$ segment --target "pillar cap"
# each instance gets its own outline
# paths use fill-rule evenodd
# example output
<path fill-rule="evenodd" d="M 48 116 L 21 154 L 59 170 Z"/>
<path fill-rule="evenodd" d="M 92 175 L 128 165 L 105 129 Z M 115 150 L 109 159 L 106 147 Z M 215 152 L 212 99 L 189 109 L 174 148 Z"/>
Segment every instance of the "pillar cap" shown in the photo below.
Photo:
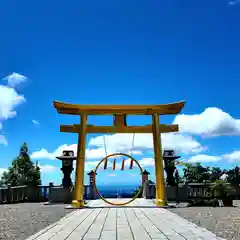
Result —
<path fill-rule="evenodd" d="M 143 175 L 150 175 L 150 173 L 148 171 L 144 170 L 142 174 Z"/>
<path fill-rule="evenodd" d="M 71 161 L 75 160 L 76 160 L 76 158 L 78 157 L 74 156 L 74 151 L 70 150 L 63 150 L 62 155 L 60 156 L 55 157 L 60 160 L 73 160 Z"/>
<path fill-rule="evenodd" d="M 97 175 L 97 173 L 95 174 L 95 173 L 92 169 L 88 174 L 89 176 L 94 175 Z"/>
<path fill-rule="evenodd" d="M 172 149 L 167 149 L 165 150 L 164 150 L 163 154 L 163 158 L 166 159 L 176 160 L 177 159 L 181 157 L 182 156 L 177 156 L 175 155 L 175 151 Z"/>

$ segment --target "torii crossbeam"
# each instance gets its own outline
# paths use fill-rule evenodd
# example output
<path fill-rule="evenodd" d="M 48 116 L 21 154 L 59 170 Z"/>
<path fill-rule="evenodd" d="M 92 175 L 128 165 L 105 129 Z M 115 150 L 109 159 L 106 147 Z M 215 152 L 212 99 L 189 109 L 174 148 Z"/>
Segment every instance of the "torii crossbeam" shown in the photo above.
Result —
<path fill-rule="evenodd" d="M 79 135 L 78 140 L 78 144 L 76 168 L 75 187 L 75 195 L 71 206 L 78 207 L 84 207 L 83 195 L 84 191 L 84 171 L 85 159 L 86 137 L 86 133 L 153 133 L 153 140 L 155 159 L 156 189 L 156 206 L 167 206 L 167 201 L 165 191 L 164 179 L 163 162 L 162 158 L 161 133 L 176 132 L 178 131 L 178 125 L 170 125 L 160 124 L 160 120 L 159 115 L 177 114 L 181 112 L 182 108 L 184 107 L 185 101 L 168 104 L 156 105 L 85 105 L 71 104 L 62 102 L 54 101 L 53 104 L 57 111 L 61 114 L 80 115 L 80 124 L 66 125 L 60 125 L 60 131 L 63 132 L 76 133 Z M 87 119 L 88 115 L 113 115 L 113 126 L 96 126 L 87 124 Z M 152 124 L 144 126 L 127 126 L 127 115 L 152 115 Z"/>

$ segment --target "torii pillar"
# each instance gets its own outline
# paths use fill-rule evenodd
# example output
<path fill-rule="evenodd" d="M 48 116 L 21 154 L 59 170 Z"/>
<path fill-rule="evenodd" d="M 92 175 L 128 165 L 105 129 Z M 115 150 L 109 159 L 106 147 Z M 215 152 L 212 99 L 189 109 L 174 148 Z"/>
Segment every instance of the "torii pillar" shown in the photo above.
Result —
<path fill-rule="evenodd" d="M 165 188 L 164 177 L 163 160 L 162 155 L 162 151 L 161 134 L 159 126 L 160 122 L 160 119 L 158 114 L 154 114 L 152 117 L 153 131 L 153 145 L 154 149 L 155 165 L 156 185 L 156 205 L 159 206 L 166 206 L 168 205 L 167 200 Z"/>
<path fill-rule="evenodd" d="M 72 206 L 75 207 L 84 207 L 84 201 L 83 197 L 84 189 L 84 177 L 85 159 L 86 139 L 86 135 L 87 119 L 87 115 L 83 114 L 85 115 L 80 115 L 80 120 L 81 118 L 80 124 L 80 128 L 81 134 L 78 135 L 78 141 L 77 160 L 76 168 L 75 185 L 75 198 L 72 202 Z"/>

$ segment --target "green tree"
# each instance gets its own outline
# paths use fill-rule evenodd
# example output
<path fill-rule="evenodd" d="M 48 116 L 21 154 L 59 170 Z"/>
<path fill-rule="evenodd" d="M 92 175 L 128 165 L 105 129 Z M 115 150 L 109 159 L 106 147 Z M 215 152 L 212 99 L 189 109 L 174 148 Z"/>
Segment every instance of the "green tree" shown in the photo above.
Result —
<path fill-rule="evenodd" d="M 226 180 L 230 183 L 236 186 L 240 186 L 240 168 L 237 166 L 233 168 L 226 172 L 227 174 L 227 178 Z"/>
<path fill-rule="evenodd" d="M 21 186 L 19 185 L 35 186 L 41 184 L 41 182 L 40 169 L 38 165 L 33 163 L 30 158 L 28 150 L 28 146 L 26 142 L 21 146 L 20 150 L 19 155 L 17 158 L 12 161 L 12 165 L 2 174 L 0 185 Z"/>
<path fill-rule="evenodd" d="M 186 163 L 184 166 L 184 170 L 183 168 L 185 182 L 190 183 L 203 183 L 209 181 L 210 177 L 210 168 L 208 167 L 204 167 L 199 163 L 194 164 Z"/>
<path fill-rule="evenodd" d="M 214 181 L 220 180 L 221 176 L 225 173 L 226 170 L 223 170 L 219 167 L 212 167 L 210 173 L 211 171 L 209 181 L 212 182 L 216 182 Z"/>

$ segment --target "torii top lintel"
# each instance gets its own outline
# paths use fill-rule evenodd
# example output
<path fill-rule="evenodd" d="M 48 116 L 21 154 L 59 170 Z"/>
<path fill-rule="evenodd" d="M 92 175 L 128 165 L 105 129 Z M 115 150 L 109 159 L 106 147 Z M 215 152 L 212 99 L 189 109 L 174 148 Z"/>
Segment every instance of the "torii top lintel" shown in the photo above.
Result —
<path fill-rule="evenodd" d="M 157 105 L 87 105 L 71 104 L 62 102 L 54 101 L 53 104 L 57 111 L 61 114 L 79 115 L 83 114 L 90 115 L 112 115 L 116 114 L 125 115 L 151 115 L 155 114 L 164 115 L 176 114 L 180 113 L 183 107 L 184 107 L 185 101 L 178 102 L 174 103 Z"/>

